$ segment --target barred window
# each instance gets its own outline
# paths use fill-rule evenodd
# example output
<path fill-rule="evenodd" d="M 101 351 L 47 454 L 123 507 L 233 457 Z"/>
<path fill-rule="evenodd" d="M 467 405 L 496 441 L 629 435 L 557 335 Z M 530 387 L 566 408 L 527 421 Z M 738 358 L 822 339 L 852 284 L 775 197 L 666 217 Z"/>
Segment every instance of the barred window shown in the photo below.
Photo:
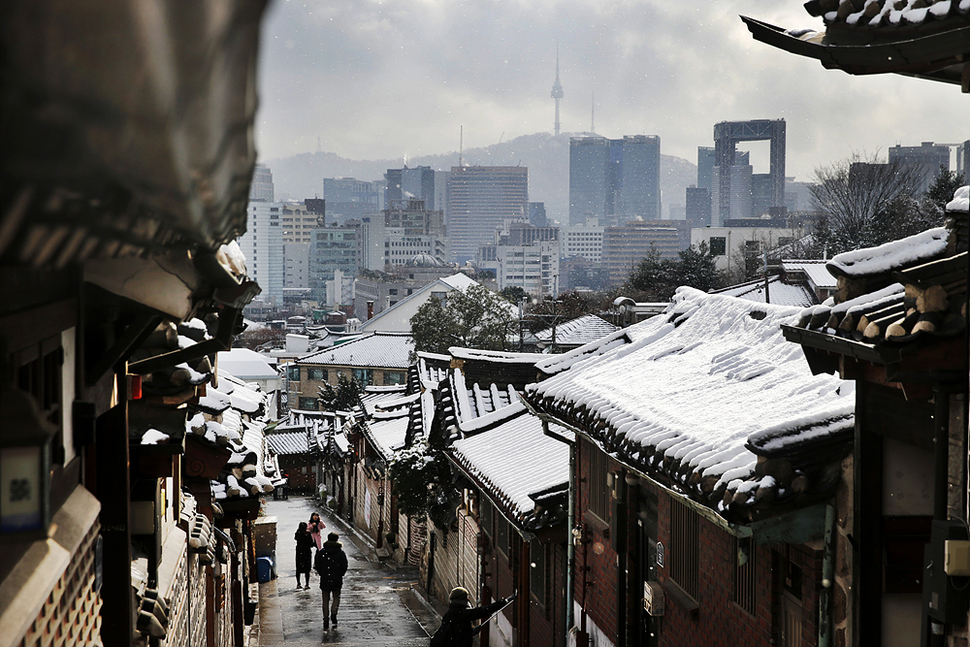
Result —
<path fill-rule="evenodd" d="M 670 578 L 677 583 L 684 592 L 696 599 L 698 590 L 699 556 L 699 516 L 686 505 L 675 499 L 670 498 L 670 544 L 668 556 Z"/>
<path fill-rule="evenodd" d="M 756 588 L 755 584 L 756 572 L 755 560 L 756 556 L 755 545 L 749 538 L 734 538 L 734 601 L 750 614 L 754 615 L 756 611 Z"/>

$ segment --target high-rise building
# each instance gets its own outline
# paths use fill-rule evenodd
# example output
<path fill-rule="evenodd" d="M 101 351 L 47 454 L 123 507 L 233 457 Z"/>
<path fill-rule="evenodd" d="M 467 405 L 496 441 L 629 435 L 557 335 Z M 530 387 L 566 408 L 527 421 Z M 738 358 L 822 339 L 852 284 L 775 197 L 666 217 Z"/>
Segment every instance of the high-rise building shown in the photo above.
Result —
<path fill-rule="evenodd" d="M 313 230 L 309 263 L 310 287 L 315 300 L 330 305 L 334 303 L 327 291 L 327 282 L 333 280 L 338 269 L 343 277 L 350 277 L 350 282 L 357 272 L 358 260 L 357 228 L 352 227 L 326 227 Z"/>
<path fill-rule="evenodd" d="M 660 170 L 660 137 L 637 135 L 614 140 L 596 136 L 572 138 L 570 142 L 570 204 L 569 221 L 571 225 L 594 224 L 605 226 L 618 224 L 637 217 L 652 220 L 661 219 Z"/>
<path fill-rule="evenodd" d="M 537 227 L 545 227 L 548 223 L 545 206 L 544 202 L 528 202 L 529 216 L 529 223 Z"/>
<path fill-rule="evenodd" d="M 619 285 L 628 279 L 631 272 L 641 260 L 654 250 L 660 254 L 660 258 L 673 260 L 678 258 L 678 253 L 690 245 L 690 229 L 686 221 L 659 221 L 630 221 L 623 226 L 607 227 L 603 233 L 602 258 L 603 266 L 607 269 L 611 285 Z"/>
<path fill-rule="evenodd" d="M 719 225 L 728 219 L 758 217 L 766 213 L 772 213 L 785 208 L 786 122 L 782 119 L 774 120 L 762 119 L 737 122 L 720 122 L 714 126 L 715 154 L 715 164 L 711 187 L 712 197 L 712 226 Z M 747 154 L 736 150 L 737 144 L 744 141 L 770 141 L 769 174 L 755 174 L 747 160 L 740 158 Z"/>
<path fill-rule="evenodd" d="M 265 164 L 256 164 L 250 189 L 249 201 L 274 202 L 274 187 L 271 170 Z"/>
<path fill-rule="evenodd" d="M 920 146 L 894 146 L 889 148 L 888 159 L 890 163 L 897 161 L 903 165 L 918 168 L 921 174 L 921 180 L 917 190 L 921 193 L 926 192 L 939 174 L 942 166 L 946 171 L 950 171 L 950 147 L 946 145 L 935 144 L 931 142 L 922 142 Z"/>
<path fill-rule="evenodd" d="M 709 188 L 695 187 L 688 187 L 686 190 L 686 208 L 685 213 L 687 222 L 691 228 L 697 228 L 706 227 L 711 225 L 711 192 Z"/>
<path fill-rule="evenodd" d="M 607 174 L 609 163 L 609 140 L 603 137 L 589 136 L 570 138 L 569 187 L 569 225 L 600 225 L 607 214 L 607 200 L 610 192 Z"/>
<path fill-rule="evenodd" d="M 528 169 L 524 167 L 463 166 L 452 168 L 447 187 L 447 222 L 451 259 L 460 264 L 475 259 L 479 246 L 492 242 L 495 230 L 507 220 L 526 220 L 528 216 Z"/>
<path fill-rule="evenodd" d="M 262 300 L 282 304 L 285 272 L 285 263 L 283 250 L 282 203 L 253 201 L 248 204 L 248 214 L 247 231 L 237 241 L 246 259 L 250 277 L 260 285 Z"/>
<path fill-rule="evenodd" d="M 698 147 L 697 158 L 697 181 L 696 186 L 699 188 L 705 188 L 711 191 L 713 184 L 713 171 L 715 164 L 715 149 L 712 147 L 706 147 L 702 146 Z"/>
<path fill-rule="evenodd" d="M 568 258 L 580 256 L 593 263 L 599 263 L 602 257 L 603 237 L 604 228 L 599 226 L 582 225 L 568 226 L 561 229 L 561 253 L 563 258 Z"/>
<path fill-rule="evenodd" d="M 284 260 L 284 288 L 291 289 L 309 287 L 309 254 L 313 230 L 324 226 L 323 199 L 310 199 L 303 203 L 295 202 L 282 203 L 280 213 L 282 248 Z"/>
<path fill-rule="evenodd" d="M 957 165 L 956 172 L 963 177 L 963 183 L 966 184 L 970 181 L 970 140 L 965 141 L 957 147 Z"/>
<path fill-rule="evenodd" d="M 495 243 L 479 247 L 476 265 L 479 270 L 494 270 L 499 290 L 509 287 L 519 287 L 535 297 L 554 296 L 558 287 L 560 244 L 558 227 L 534 227 L 525 222 L 509 221 L 495 233 Z"/>
<path fill-rule="evenodd" d="M 435 182 L 435 171 L 427 166 L 420 166 L 412 168 L 405 167 L 401 169 L 388 169 L 385 175 L 386 187 L 384 204 L 386 208 L 390 208 L 391 202 L 409 199 L 418 199 L 423 200 L 427 209 L 434 210 L 436 205 Z"/>
<path fill-rule="evenodd" d="M 344 223 L 349 219 L 358 219 L 364 216 L 376 214 L 383 210 L 385 187 L 384 180 L 372 181 L 361 181 L 354 178 L 324 178 L 323 183 L 324 197 L 330 222 L 340 224 Z"/>

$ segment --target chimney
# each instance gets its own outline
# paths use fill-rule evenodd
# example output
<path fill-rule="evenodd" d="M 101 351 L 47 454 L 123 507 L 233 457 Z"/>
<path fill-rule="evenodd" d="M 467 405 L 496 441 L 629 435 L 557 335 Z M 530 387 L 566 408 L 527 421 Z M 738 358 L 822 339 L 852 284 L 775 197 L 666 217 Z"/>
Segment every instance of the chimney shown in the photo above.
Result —
<path fill-rule="evenodd" d="M 367 309 L 367 320 L 373 318 L 374 314 L 374 301 L 369 299 L 366 303 Z"/>

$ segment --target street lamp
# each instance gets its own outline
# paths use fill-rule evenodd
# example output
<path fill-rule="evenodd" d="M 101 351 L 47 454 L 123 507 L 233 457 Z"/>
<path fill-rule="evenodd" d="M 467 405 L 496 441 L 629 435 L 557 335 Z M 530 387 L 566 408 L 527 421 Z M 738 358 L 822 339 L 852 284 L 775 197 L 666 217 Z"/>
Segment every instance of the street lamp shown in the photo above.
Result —
<path fill-rule="evenodd" d="M 0 434 L 0 542 L 18 542 L 46 537 L 51 515 L 50 500 L 51 439 L 56 431 L 56 426 L 44 419 L 33 397 L 5 382 L 0 388 L 0 410 L 4 417 L 3 430 Z"/>

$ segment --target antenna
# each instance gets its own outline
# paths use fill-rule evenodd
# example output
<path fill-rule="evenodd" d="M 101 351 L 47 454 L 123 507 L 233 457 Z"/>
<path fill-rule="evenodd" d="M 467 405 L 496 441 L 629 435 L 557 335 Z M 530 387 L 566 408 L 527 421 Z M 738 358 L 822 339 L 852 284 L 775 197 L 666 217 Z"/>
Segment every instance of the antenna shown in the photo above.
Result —
<path fill-rule="evenodd" d="M 459 155 L 459 159 L 458 164 L 459 168 L 462 167 L 462 160 L 463 138 L 463 126 L 460 126 L 460 136 Z"/>
<path fill-rule="evenodd" d="M 560 132 L 560 99 L 565 95 L 559 77 L 559 48 L 557 42 L 556 53 L 556 74 L 554 84 L 551 92 L 551 96 L 555 101 L 555 110 L 554 133 L 555 136 L 559 136 Z"/>
<path fill-rule="evenodd" d="M 316 152 L 318 152 L 318 153 L 322 151 L 321 140 L 321 138 L 318 134 L 317 143 L 317 148 Z"/>
<path fill-rule="evenodd" d="M 590 134 L 595 134 L 594 120 L 595 110 L 595 93 L 591 91 L 591 121 Z"/>

